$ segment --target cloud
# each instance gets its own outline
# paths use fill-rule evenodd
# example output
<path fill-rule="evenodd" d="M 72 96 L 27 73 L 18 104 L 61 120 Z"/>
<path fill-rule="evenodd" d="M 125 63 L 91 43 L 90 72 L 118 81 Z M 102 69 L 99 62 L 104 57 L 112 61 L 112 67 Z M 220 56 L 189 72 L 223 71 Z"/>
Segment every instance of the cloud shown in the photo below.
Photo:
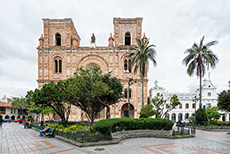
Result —
<path fill-rule="evenodd" d="M 218 87 L 217 92 L 227 88 L 228 82 L 230 79 L 230 52 L 227 51 L 230 49 L 229 39 L 230 41 L 230 20 L 228 19 L 230 2 L 225 0 L 205 0 L 201 1 L 195 0 L 188 1 L 178 0 L 159 1 L 155 0 L 150 1 L 146 0 L 141 1 L 137 0 L 118 0 L 114 1 L 110 0 L 85 0 L 87 1 L 73 0 L 66 1 L 58 0 L 42 0 L 38 1 L 22 0 L 1 1 L 0 10 L 0 26 L 1 30 L 0 37 L 0 96 L 5 94 L 11 96 L 25 95 L 26 91 L 37 87 L 37 52 L 38 40 L 43 31 L 43 23 L 42 18 L 72 18 L 75 26 L 81 38 L 81 46 L 89 46 L 92 33 L 95 33 L 97 46 L 107 46 L 110 33 L 113 33 L 113 17 L 143 17 L 142 31 L 150 39 L 150 43 L 156 45 L 157 56 L 156 58 L 158 67 L 154 68 L 150 61 L 149 72 L 149 82 L 148 89 L 154 85 L 154 81 L 158 80 L 160 85 L 170 92 L 193 92 L 199 84 L 197 76 L 189 77 L 186 72 L 186 67 L 181 63 L 185 56 L 184 51 L 192 46 L 194 42 L 199 42 L 202 36 L 205 35 L 205 43 L 214 40 L 218 40 L 219 44 L 210 48 L 216 53 L 220 60 L 215 69 L 211 70 L 211 77 L 213 84 Z"/>

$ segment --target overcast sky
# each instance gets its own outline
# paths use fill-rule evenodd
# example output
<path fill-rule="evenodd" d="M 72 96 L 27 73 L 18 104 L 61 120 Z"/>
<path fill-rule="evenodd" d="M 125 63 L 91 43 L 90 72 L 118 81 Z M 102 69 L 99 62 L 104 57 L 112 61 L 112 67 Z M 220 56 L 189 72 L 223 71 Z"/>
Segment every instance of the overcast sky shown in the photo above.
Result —
<path fill-rule="evenodd" d="M 38 40 L 43 31 L 43 25 L 42 18 L 72 18 L 76 29 L 81 38 L 81 46 L 89 46 L 91 34 L 94 33 L 96 37 L 96 42 L 97 46 L 107 46 L 110 33 L 113 33 L 113 17 L 130 18 L 139 17 L 143 17 L 143 21 L 142 30 L 150 40 L 150 43 L 156 45 L 157 57 L 156 56 L 157 68 L 150 63 L 149 70 L 149 76 L 148 90 L 154 85 L 154 81 L 158 79 L 159 85 L 163 87 L 170 92 L 194 92 L 199 85 L 199 79 L 195 76 L 189 77 L 186 73 L 186 67 L 181 63 L 185 56 L 184 51 L 192 46 L 194 42 L 199 42 L 203 35 L 205 35 L 204 43 L 218 39 L 219 43 L 211 48 L 219 59 L 215 69 L 211 70 L 211 78 L 212 82 L 217 88 L 217 93 L 228 88 L 228 81 L 230 81 L 230 0 L 132 0 L 69 0 L 65 1 L 55 0 L 3 0 L 0 6 L 0 98 L 4 95 L 8 97 L 13 96 L 24 96 L 28 90 L 37 88 L 38 69 L 37 60 L 37 52 Z"/>

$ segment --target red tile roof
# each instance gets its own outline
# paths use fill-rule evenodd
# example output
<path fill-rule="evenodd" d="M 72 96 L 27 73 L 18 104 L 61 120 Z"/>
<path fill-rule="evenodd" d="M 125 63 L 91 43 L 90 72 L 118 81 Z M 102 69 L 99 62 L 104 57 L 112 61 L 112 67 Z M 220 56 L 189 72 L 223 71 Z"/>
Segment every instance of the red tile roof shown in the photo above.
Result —
<path fill-rule="evenodd" d="M 0 102 L 0 107 L 11 107 L 11 104 L 6 103 L 2 102 Z"/>

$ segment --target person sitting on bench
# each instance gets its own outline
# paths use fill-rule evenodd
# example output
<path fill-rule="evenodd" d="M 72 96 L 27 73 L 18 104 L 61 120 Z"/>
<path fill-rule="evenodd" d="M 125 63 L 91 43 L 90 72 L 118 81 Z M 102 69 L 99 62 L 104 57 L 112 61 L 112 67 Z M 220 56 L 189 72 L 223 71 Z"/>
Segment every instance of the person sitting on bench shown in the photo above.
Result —
<path fill-rule="evenodd" d="M 46 127 L 42 130 L 40 130 L 40 135 L 38 136 L 43 136 L 43 132 L 44 133 L 48 132 L 49 128 L 48 124 L 46 124 Z"/>

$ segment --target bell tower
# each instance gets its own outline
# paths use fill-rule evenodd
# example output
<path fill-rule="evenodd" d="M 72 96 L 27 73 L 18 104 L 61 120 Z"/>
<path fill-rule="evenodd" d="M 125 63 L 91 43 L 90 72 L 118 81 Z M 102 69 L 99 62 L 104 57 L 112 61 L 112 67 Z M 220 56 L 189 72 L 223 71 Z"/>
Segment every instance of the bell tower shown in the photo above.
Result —
<path fill-rule="evenodd" d="M 142 30 L 142 22 L 143 18 L 138 17 L 136 18 L 113 18 L 114 30 L 114 39 L 115 47 L 120 46 L 124 46 L 137 45 L 136 38 L 141 38 Z"/>

